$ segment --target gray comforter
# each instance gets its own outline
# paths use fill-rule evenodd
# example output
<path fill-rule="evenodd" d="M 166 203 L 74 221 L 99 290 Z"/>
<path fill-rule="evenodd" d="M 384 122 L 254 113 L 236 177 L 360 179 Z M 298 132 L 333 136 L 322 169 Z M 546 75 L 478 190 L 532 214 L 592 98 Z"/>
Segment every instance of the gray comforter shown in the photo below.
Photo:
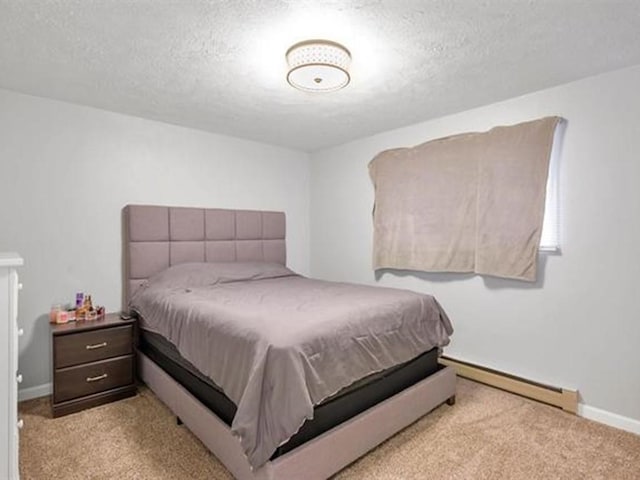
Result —
<path fill-rule="evenodd" d="M 312 418 L 314 405 L 365 376 L 407 361 L 434 347 L 448 344 L 452 327 L 444 311 L 433 297 L 404 290 L 322 281 L 304 278 L 277 264 L 218 263 L 214 264 L 186 264 L 175 266 L 150 279 L 147 286 L 139 290 L 131 301 L 131 307 L 141 315 L 143 328 L 159 333 L 173 343 L 184 357 L 221 387 L 238 408 L 231 427 L 238 437 L 251 465 L 256 468 L 265 463 L 279 446 L 295 434 L 305 421 Z"/>

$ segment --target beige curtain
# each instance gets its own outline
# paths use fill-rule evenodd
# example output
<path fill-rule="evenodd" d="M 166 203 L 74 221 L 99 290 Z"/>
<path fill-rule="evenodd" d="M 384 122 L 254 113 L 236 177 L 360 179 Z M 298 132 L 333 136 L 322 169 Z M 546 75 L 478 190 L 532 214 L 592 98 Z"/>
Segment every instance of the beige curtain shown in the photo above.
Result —
<path fill-rule="evenodd" d="M 377 155 L 368 165 L 375 190 L 373 263 L 375 269 L 388 268 L 417 270 L 433 272 L 468 272 L 533 281 L 536 277 L 536 260 L 542 227 L 549 160 L 555 129 L 560 119 L 556 116 L 506 127 L 497 127 L 485 133 L 468 133 L 435 140 L 410 148 L 388 150 Z"/>

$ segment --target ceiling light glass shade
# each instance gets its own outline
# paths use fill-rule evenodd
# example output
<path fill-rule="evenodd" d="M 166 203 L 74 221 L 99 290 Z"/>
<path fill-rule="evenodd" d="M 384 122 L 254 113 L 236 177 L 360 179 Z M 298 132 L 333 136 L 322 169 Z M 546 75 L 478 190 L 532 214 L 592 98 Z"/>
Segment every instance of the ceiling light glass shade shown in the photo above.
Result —
<path fill-rule="evenodd" d="M 289 68 L 287 79 L 290 85 L 300 90 L 314 92 L 326 92 L 338 90 L 345 87 L 351 80 L 348 71 L 351 61 L 350 52 L 343 46 L 335 42 L 324 40 L 308 40 L 293 45 L 286 53 L 286 57 Z"/>

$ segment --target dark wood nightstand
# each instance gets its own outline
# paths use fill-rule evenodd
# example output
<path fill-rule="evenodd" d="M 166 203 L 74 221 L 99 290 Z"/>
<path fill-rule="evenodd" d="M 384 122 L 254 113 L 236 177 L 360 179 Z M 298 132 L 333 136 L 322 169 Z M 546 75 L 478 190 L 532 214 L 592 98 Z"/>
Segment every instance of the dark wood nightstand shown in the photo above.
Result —
<path fill-rule="evenodd" d="M 75 322 L 51 326 L 53 359 L 53 393 L 52 397 L 53 417 L 57 417 L 135 395 L 136 391 L 135 376 L 135 353 L 136 323 L 135 319 L 125 320 L 120 319 L 119 314 L 107 314 L 102 320 Z"/>

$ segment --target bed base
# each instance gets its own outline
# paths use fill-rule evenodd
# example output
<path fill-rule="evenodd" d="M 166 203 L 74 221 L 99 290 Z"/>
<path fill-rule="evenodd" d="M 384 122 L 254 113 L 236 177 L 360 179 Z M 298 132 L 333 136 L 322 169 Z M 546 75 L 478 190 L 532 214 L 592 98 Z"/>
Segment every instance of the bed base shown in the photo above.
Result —
<path fill-rule="evenodd" d="M 447 366 L 414 385 L 276 459 L 253 471 L 250 466 L 237 438 L 232 435 L 229 427 L 156 364 L 142 353 L 138 352 L 139 375 L 146 384 L 225 466 L 236 479 L 243 480 L 285 480 L 289 479 L 322 480 L 326 479 L 357 459 L 396 433 L 445 402 L 451 405 L 455 402 L 456 377 L 454 369 Z"/>

